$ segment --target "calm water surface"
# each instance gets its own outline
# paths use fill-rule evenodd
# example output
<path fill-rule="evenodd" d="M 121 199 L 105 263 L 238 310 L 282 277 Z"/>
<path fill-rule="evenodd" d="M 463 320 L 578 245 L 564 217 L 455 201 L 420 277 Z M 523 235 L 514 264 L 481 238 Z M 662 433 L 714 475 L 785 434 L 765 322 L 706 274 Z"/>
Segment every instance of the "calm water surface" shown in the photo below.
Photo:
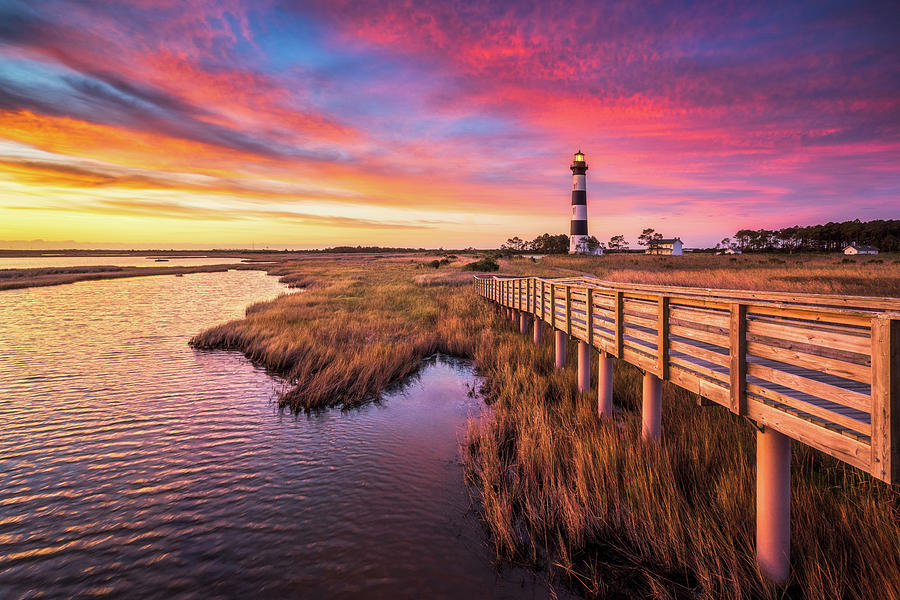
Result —
<path fill-rule="evenodd" d="M 245 262 L 239 258 L 211 258 L 205 257 L 193 258 L 142 256 L 124 255 L 126 256 L 41 256 L 19 257 L 0 257 L 0 269 L 38 268 L 86 266 L 118 266 L 123 267 L 142 266 L 196 266 L 226 264 L 234 264 Z M 165 258 L 163 262 L 156 262 L 156 258 Z"/>
<path fill-rule="evenodd" d="M 307 417 L 280 412 L 272 402 L 278 383 L 235 353 L 194 351 L 187 346 L 188 337 L 203 328 L 240 315 L 247 304 L 285 291 L 276 280 L 255 271 L 78 283 L 74 285 L 0 292 L 0 598 L 93 596 L 110 597 L 303 597 L 308 598 L 545 597 L 548 587 L 520 569 L 496 570 L 483 532 L 469 504 L 458 459 L 458 439 L 466 418 L 482 410 L 480 401 L 466 395 L 475 378 L 465 364 L 437 360 L 383 402 L 352 411 L 333 410 Z"/>

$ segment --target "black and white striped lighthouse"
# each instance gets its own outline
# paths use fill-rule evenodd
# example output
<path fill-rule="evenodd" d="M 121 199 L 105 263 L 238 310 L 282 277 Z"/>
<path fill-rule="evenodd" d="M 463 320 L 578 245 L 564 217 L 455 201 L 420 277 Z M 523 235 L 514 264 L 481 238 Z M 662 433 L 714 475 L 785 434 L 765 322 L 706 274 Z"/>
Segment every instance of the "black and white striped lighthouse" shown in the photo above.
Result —
<path fill-rule="evenodd" d="M 574 156 L 574 160 L 570 168 L 573 174 L 572 203 L 572 210 L 569 253 L 588 253 L 587 242 L 588 237 L 587 220 L 586 187 L 586 173 L 588 169 L 583 152 L 579 150 Z"/>

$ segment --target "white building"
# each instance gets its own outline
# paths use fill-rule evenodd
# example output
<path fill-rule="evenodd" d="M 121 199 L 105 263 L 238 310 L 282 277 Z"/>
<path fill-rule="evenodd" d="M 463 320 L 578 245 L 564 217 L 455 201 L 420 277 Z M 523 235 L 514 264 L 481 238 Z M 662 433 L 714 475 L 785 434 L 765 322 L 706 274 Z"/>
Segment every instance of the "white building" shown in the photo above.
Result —
<path fill-rule="evenodd" d="M 664 238 L 652 243 L 654 244 L 644 252 L 646 254 L 669 255 L 683 255 L 683 244 L 679 237 L 675 238 Z"/>
<path fill-rule="evenodd" d="M 873 246 L 853 243 L 844 248 L 843 253 L 847 255 L 878 254 L 878 249 Z"/>

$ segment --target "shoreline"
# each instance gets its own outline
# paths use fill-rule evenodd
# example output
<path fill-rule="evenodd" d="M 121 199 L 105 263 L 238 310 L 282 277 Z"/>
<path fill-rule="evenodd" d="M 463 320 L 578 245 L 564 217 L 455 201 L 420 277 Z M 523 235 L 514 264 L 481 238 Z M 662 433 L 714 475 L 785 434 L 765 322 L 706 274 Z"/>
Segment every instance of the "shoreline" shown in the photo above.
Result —
<path fill-rule="evenodd" d="M 245 263 L 206 265 L 180 267 L 176 266 L 160 267 L 126 267 L 104 266 L 80 267 L 60 267 L 0 270 L 0 291 L 62 285 L 78 282 L 167 275 L 183 275 L 197 273 L 222 272 L 230 270 L 266 270 L 262 267 Z M 16 275 L 9 275 L 13 271 Z"/>

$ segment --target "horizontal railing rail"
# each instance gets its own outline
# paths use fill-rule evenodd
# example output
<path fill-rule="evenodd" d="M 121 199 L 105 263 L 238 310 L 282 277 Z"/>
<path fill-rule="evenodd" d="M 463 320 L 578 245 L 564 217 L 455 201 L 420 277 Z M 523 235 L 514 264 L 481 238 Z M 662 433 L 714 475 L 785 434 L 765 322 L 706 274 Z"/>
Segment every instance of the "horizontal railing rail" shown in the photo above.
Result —
<path fill-rule="evenodd" d="M 601 353 L 623 360 L 659 377 L 863 470 L 891 484 L 900 482 L 900 299 L 730 290 L 618 283 L 582 277 L 558 278 L 499 276 L 475 276 L 476 292 L 500 305 L 529 314 L 548 325 L 596 348 Z"/>

